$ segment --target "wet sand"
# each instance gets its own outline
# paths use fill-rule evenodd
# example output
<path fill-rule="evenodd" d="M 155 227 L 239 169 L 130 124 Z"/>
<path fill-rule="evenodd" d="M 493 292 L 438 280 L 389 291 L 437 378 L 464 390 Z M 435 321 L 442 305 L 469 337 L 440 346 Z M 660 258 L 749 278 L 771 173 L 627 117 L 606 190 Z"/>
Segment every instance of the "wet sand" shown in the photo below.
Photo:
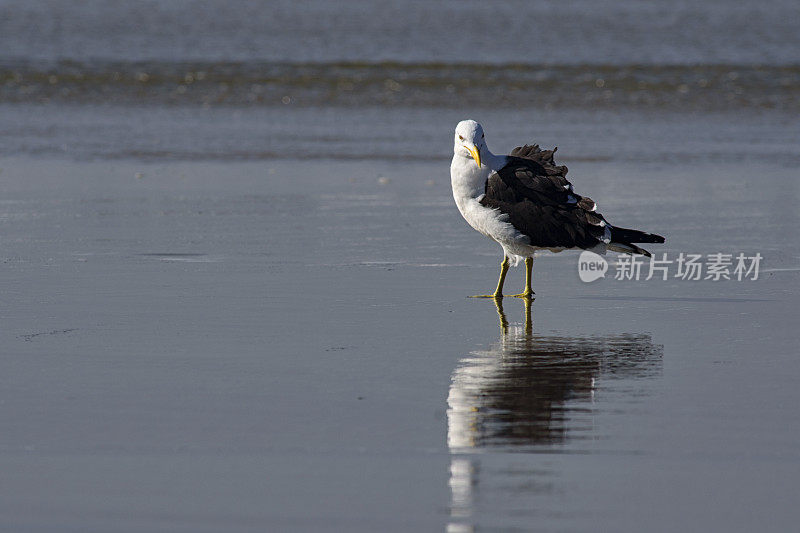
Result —
<path fill-rule="evenodd" d="M 505 298 L 501 316 L 492 301 L 467 299 L 495 284 L 500 249 L 466 227 L 451 201 L 446 160 L 356 160 L 160 161 L 3 158 L 0 176 L 4 277 L 0 409 L 0 518 L 9 531 L 46 531 L 480 530 L 671 531 L 686 529 L 786 531 L 796 523 L 798 366 L 796 340 L 798 283 L 796 166 L 786 158 L 775 163 L 736 159 L 733 144 L 717 143 L 686 163 L 651 154 L 647 160 L 572 160 L 564 153 L 575 187 L 593 196 L 611 220 L 665 234 L 665 253 L 759 252 L 765 257 L 759 281 L 579 281 L 576 253 L 537 259 L 529 325 L 522 300 Z M 569 143 L 602 153 L 585 123 Z M 513 269 L 506 284 L 510 290 L 522 287 L 523 270 Z M 626 135 L 651 131 L 641 123 Z"/>
<path fill-rule="evenodd" d="M 798 363 L 800 74 L 797 1 L 616 2 L 336 2 L 132 2 L 45 0 L 24 3 L 0 0 L 0 343 L 0 530 L 17 532 L 482 531 L 791 531 L 800 520 L 796 499 L 800 473 Z M 448 174 L 454 124 L 465 118 L 479 119 L 496 154 L 528 141 L 555 147 L 577 191 L 592 197 L 611 222 L 666 235 L 655 254 L 762 254 L 757 281 L 613 280 L 579 281 L 577 253 L 540 258 L 534 267 L 535 302 L 468 300 L 495 287 L 500 249 L 470 229 L 453 206 Z M 521 290 L 524 272 L 517 267 L 506 280 L 508 293 Z M 482 31 L 498 20 L 506 21 L 502 32 Z"/>

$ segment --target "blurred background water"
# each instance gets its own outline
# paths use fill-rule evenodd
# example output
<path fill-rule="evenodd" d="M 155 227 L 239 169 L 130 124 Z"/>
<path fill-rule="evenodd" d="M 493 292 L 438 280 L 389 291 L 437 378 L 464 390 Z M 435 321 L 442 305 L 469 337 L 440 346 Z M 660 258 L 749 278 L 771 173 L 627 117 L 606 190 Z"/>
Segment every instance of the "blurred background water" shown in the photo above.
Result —
<path fill-rule="evenodd" d="M 702 2 L 514 2 L 284 2 L 154 1 L 124 2 L 43 0 L 24 2 L 0 1 L 0 100 L 4 119 L 0 125 L 0 154 L 46 153 L 82 157 L 332 157 L 392 157 L 400 149 L 424 158 L 445 157 L 450 148 L 437 132 L 455 116 L 507 109 L 512 114 L 556 111 L 660 113 L 771 113 L 771 120 L 797 116 L 800 99 L 800 42 L 795 22 L 800 16 L 797 2 L 773 0 L 753 6 L 726 0 Z M 560 121 L 549 117 L 526 131 L 529 138 Z M 400 128 L 387 125 L 411 114 L 415 123 Z"/>
<path fill-rule="evenodd" d="M 790 530 L 797 522 L 798 436 L 797 347 L 800 199 L 800 5 L 795 1 L 497 1 L 377 2 L 0 0 L 0 227 L 2 258 L 0 389 L 0 529 L 19 531 L 561 531 Z M 595 199 L 608 219 L 668 236 L 655 253 L 762 253 L 764 260 L 759 281 L 579 282 L 574 253 L 543 258 L 535 263 L 533 307 L 506 298 L 504 307 L 463 297 L 494 285 L 500 250 L 465 226 L 452 202 L 448 171 L 454 124 L 465 117 L 482 121 L 491 149 L 500 154 L 523 142 L 556 147 L 577 190 Z M 508 287 L 521 284 L 519 268 L 509 275 Z"/>
<path fill-rule="evenodd" d="M 746 5 L 730 0 L 689 1 L 679 0 L 672 2 L 621 0 L 600 3 L 587 0 L 530 2 L 510 0 L 495 2 L 466 1 L 410 2 L 379 0 L 370 3 L 309 1 L 299 4 L 291 1 L 147 0 L 129 2 L 36 0 L 25 2 L 2 1 L 2 47 L 4 57 L 41 60 L 172 61 L 271 61 L 283 63 L 336 62 L 473 63 L 659 65 L 795 65 L 800 41 L 794 26 L 799 7 L 790 0 L 768 0 L 757 5 Z"/>

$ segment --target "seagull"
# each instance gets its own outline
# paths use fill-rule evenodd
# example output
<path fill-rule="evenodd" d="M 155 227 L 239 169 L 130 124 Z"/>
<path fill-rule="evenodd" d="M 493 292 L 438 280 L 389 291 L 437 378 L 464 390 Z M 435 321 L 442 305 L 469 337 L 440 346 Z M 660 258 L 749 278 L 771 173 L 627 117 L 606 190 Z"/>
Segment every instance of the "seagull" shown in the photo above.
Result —
<path fill-rule="evenodd" d="M 664 243 L 664 236 L 611 225 L 597 210 L 596 202 L 574 192 L 572 184 L 566 179 L 567 167 L 556 165 L 553 156 L 556 150 L 541 150 L 538 145 L 526 145 L 513 149 L 510 155 L 495 155 L 488 149 L 482 126 L 474 120 L 465 120 L 458 123 L 455 130 L 453 159 L 451 165 L 451 181 L 454 199 L 459 211 L 472 228 L 500 244 L 504 254 L 497 288 L 493 294 L 474 296 L 485 298 L 503 298 L 502 290 L 510 262 L 515 266 L 524 258 L 526 269 L 526 283 L 524 291 L 514 297 L 532 298 L 531 282 L 534 254 L 541 251 L 559 252 L 570 249 L 585 249 L 602 255 L 608 250 L 651 257 L 649 252 L 633 243 Z"/>

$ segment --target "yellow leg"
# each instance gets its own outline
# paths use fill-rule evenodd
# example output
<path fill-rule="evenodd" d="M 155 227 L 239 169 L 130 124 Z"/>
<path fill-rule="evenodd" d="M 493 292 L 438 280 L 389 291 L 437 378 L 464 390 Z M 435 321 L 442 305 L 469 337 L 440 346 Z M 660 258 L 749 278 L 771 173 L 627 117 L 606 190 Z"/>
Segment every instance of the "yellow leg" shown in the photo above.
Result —
<path fill-rule="evenodd" d="M 492 298 L 497 299 L 503 297 L 502 291 L 506 275 L 508 271 L 509 267 L 509 260 L 507 256 L 504 256 L 504 259 L 501 264 L 501 270 L 499 279 L 497 287 L 495 293 L 490 295 L 480 295 L 470 296 L 473 298 Z"/>
<path fill-rule="evenodd" d="M 514 295 L 514 297 L 525 298 L 531 298 L 535 294 L 532 289 L 532 277 L 533 257 L 529 257 L 525 259 L 526 273 L 526 282 L 525 289 L 522 293 Z"/>

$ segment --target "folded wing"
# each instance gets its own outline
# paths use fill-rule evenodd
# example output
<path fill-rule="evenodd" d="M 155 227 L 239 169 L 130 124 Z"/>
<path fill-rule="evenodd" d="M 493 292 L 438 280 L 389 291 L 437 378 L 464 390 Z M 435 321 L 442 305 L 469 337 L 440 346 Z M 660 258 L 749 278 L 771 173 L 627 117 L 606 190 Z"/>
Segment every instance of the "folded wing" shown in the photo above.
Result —
<path fill-rule="evenodd" d="M 603 216 L 595 211 L 596 205 L 590 198 L 581 196 L 575 193 L 570 182 L 566 179 L 567 167 L 556 165 L 552 156 L 556 150 L 543 151 L 536 145 L 527 145 L 513 149 L 506 165 L 487 180 L 486 193 L 481 202 L 484 206 L 498 209 L 509 217 L 509 222 L 521 232 L 529 237 L 531 245 L 541 247 L 564 248 L 591 248 L 610 239 L 610 232 L 606 228 L 607 224 Z"/>

